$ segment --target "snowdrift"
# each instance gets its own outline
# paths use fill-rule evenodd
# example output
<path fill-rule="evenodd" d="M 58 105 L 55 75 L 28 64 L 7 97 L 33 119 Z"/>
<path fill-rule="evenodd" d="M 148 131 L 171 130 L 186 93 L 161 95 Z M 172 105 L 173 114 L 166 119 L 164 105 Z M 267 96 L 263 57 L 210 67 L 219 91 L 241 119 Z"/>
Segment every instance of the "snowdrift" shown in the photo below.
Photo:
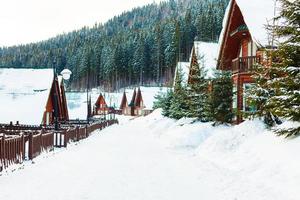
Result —
<path fill-rule="evenodd" d="M 233 181 L 241 182 L 238 184 L 233 184 L 226 189 L 230 197 L 234 194 L 242 199 L 257 199 L 258 193 L 265 194 L 260 199 L 300 199 L 300 194 L 296 187 L 300 184 L 300 159 L 298 155 L 300 151 L 300 138 L 289 139 L 277 136 L 271 131 L 265 128 L 263 122 L 256 120 L 250 120 L 235 126 L 221 126 L 213 127 L 211 123 L 205 123 L 197 122 L 193 119 L 181 119 L 177 121 L 161 116 L 161 110 L 156 110 L 150 115 L 135 121 L 146 122 L 147 126 L 165 147 L 180 151 L 187 151 L 199 161 L 206 160 L 217 166 L 221 166 L 224 170 L 233 173 L 230 175 L 237 178 Z M 241 192 L 238 187 L 244 184 L 249 188 L 249 192 Z M 291 122 L 286 122 L 282 127 L 291 126 Z"/>

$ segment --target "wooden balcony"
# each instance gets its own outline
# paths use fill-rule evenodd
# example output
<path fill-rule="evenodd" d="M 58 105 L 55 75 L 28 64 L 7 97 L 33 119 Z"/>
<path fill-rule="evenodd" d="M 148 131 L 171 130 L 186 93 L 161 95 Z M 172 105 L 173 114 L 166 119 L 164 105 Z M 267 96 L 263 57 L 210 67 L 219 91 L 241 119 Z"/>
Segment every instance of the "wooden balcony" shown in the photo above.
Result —
<path fill-rule="evenodd" d="M 233 73 L 250 72 L 253 70 L 255 64 L 260 62 L 260 57 L 256 56 L 248 56 L 246 57 L 239 57 L 232 60 L 232 71 Z"/>

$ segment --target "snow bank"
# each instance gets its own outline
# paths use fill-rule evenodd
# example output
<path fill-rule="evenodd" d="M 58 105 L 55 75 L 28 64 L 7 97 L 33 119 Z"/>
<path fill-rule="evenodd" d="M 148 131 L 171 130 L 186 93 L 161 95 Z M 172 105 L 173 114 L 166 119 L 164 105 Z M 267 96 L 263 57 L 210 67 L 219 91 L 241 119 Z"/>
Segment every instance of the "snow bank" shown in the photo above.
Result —
<path fill-rule="evenodd" d="M 258 120 L 248 121 L 236 126 L 220 126 L 214 127 L 209 123 L 204 123 L 196 122 L 192 119 L 182 119 L 177 121 L 166 118 L 160 115 L 161 110 L 156 110 L 153 114 L 138 120 L 148 121 L 147 125 L 153 134 L 158 137 L 160 142 L 168 148 L 178 151 L 189 151 L 200 163 L 200 160 L 205 160 L 217 166 L 221 166 L 224 170 L 229 171 L 234 181 L 238 183 L 228 186 L 226 194 L 223 199 L 255 199 L 300 199 L 300 193 L 295 187 L 300 184 L 300 160 L 298 153 L 300 150 L 300 138 L 290 139 L 279 137 L 269 130 L 267 130 L 262 122 Z M 287 122 L 283 127 L 288 127 L 293 125 L 294 123 Z M 241 190 L 237 187 L 248 187 L 247 192 Z"/>
<path fill-rule="evenodd" d="M 19 199 L 26 200 L 51 200 L 55 199 L 72 200 L 82 199 L 97 200 L 101 199 L 110 200 L 181 200 L 185 199 L 196 200 L 299 200 L 300 194 L 298 187 L 300 183 L 300 159 L 298 155 L 300 148 L 300 138 L 291 140 L 276 136 L 265 128 L 261 121 L 249 121 L 237 126 L 224 126 L 212 127 L 210 123 L 199 123 L 192 119 L 182 119 L 177 121 L 161 116 L 161 110 L 156 110 L 151 114 L 145 117 L 134 118 L 126 116 L 118 116 L 121 123 L 96 132 L 86 139 L 69 146 L 65 149 L 57 149 L 34 160 L 34 164 L 26 162 L 17 168 L 11 173 L 3 173 L 0 177 L 0 199 L 11 200 Z"/>

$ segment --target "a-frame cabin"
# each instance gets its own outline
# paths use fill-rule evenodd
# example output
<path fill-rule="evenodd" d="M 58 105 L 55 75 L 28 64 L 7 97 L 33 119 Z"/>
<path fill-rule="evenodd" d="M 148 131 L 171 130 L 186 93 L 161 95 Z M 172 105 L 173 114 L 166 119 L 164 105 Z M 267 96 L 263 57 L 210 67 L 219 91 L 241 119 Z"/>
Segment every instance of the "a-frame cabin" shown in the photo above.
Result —
<path fill-rule="evenodd" d="M 65 92 L 64 84 L 62 76 L 59 76 L 55 75 L 53 79 L 52 85 L 46 105 L 46 109 L 43 116 L 42 124 L 45 125 L 53 124 L 55 121 L 55 116 L 57 116 L 57 121 L 60 122 L 64 122 L 69 120 L 68 110 Z"/>
<path fill-rule="evenodd" d="M 108 114 L 109 110 L 109 107 L 108 107 L 104 97 L 101 92 L 94 106 L 93 115 L 104 115 Z"/>
<path fill-rule="evenodd" d="M 254 80 L 252 78 L 252 71 L 256 63 L 264 63 L 264 59 L 265 48 L 273 47 L 274 38 L 266 31 L 266 26 L 272 24 L 275 10 L 273 0 L 266 0 L 260 1 L 256 0 L 252 1 L 238 0 L 231 0 L 227 8 L 223 23 L 223 29 L 221 33 L 219 42 L 220 46 L 219 51 L 217 69 L 222 70 L 228 70 L 232 72 L 232 77 L 234 84 L 234 95 L 233 110 L 251 112 L 254 108 L 247 104 L 245 93 L 250 87 Z M 237 115 L 235 120 L 237 124 L 243 121 L 243 120 L 241 115 Z"/>
<path fill-rule="evenodd" d="M 142 116 L 148 114 L 149 114 L 150 111 L 145 111 L 147 112 L 146 114 L 144 110 L 145 108 L 144 102 L 143 100 L 142 93 L 139 87 L 138 90 L 134 89 L 131 101 L 128 105 L 129 109 L 128 108 L 129 112 L 126 112 L 126 115 L 137 116 Z"/>

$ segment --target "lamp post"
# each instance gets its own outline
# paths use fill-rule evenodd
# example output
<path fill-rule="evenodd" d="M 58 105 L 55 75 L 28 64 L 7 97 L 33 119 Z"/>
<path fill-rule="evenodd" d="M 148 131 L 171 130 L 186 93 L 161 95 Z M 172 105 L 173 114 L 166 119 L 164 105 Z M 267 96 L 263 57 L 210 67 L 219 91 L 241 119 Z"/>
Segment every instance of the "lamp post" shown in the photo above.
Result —
<path fill-rule="evenodd" d="M 65 70 L 64 68 L 63 72 L 62 70 L 60 74 L 62 75 L 63 79 L 67 81 L 68 80 L 69 80 L 72 73 L 69 69 L 66 68 Z"/>
<path fill-rule="evenodd" d="M 55 84 L 54 87 L 54 120 L 55 130 L 57 130 L 59 129 L 58 114 L 59 114 L 58 107 L 58 93 L 56 85 L 57 82 L 58 84 L 58 81 L 56 69 L 56 62 L 54 59 L 53 64 L 53 68 L 54 78 L 53 80 Z M 59 74 L 61 74 L 63 79 L 65 80 L 69 80 L 72 73 L 69 69 L 65 69 Z"/>

